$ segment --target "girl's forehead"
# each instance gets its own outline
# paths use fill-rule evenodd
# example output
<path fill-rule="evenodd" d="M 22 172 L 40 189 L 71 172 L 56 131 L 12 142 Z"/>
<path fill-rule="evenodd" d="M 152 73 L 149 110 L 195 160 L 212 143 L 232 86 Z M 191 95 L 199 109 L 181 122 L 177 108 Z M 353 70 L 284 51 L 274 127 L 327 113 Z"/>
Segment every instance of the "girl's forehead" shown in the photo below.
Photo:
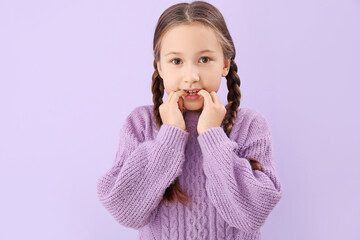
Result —
<path fill-rule="evenodd" d="M 169 28 L 164 34 L 164 38 L 166 34 L 167 35 L 174 35 L 186 33 L 195 33 L 210 34 L 215 34 L 215 31 L 208 26 L 205 25 L 205 24 L 198 22 L 194 22 L 190 23 L 186 23 L 178 24 Z"/>
<path fill-rule="evenodd" d="M 214 30 L 207 26 L 201 23 L 193 23 L 189 24 L 182 24 L 174 26 L 165 32 L 161 40 L 162 44 L 162 50 L 170 49 L 173 50 L 177 48 L 178 51 L 185 50 L 191 51 L 192 50 L 196 50 L 201 48 L 201 50 L 206 49 L 211 49 L 214 51 L 220 51 L 221 47 L 218 36 Z"/>

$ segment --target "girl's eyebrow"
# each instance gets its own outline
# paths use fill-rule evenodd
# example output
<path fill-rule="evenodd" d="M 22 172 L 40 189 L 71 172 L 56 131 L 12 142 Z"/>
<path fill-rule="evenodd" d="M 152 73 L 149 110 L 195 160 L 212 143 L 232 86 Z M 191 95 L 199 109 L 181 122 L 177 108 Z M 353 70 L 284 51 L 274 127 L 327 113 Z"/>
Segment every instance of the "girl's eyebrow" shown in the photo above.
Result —
<path fill-rule="evenodd" d="M 210 52 L 215 53 L 215 51 L 208 49 L 204 49 L 206 50 L 199 51 L 198 54 L 206 52 Z M 181 53 L 179 52 L 167 52 L 169 53 L 165 54 L 165 56 L 171 55 L 172 54 L 176 54 L 174 55 L 178 54 L 181 55 Z"/>

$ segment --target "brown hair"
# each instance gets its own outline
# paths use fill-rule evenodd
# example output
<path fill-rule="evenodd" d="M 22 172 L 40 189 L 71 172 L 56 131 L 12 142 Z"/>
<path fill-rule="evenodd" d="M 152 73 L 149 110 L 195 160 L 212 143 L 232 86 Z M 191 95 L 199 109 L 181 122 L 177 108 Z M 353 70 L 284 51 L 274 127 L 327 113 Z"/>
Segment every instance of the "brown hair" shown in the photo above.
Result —
<path fill-rule="evenodd" d="M 218 9 L 209 3 L 202 1 L 194 1 L 190 3 L 179 3 L 171 6 L 164 11 L 158 20 L 154 35 L 153 43 L 154 59 L 153 63 L 155 70 L 152 76 L 152 83 L 151 88 L 153 95 L 153 104 L 154 102 L 153 113 L 157 127 L 160 129 L 162 122 L 158 107 L 163 103 L 164 87 L 163 81 L 158 72 L 156 63 L 160 60 L 161 38 L 171 27 L 182 24 L 188 24 L 194 22 L 201 22 L 215 31 L 219 37 L 224 55 L 224 59 L 231 59 L 229 72 L 226 77 L 227 81 L 227 87 L 229 91 L 227 97 L 228 103 L 226 106 L 226 113 L 223 122 L 223 128 L 228 137 L 229 136 L 236 118 L 237 113 L 240 103 L 241 94 L 240 89 L 240 79 L 237 73 L 238 68 L 234 60 L 236 52 L 233 42 L 224 19 L 222 15 Z M 165 191 L 162 201 L 172 202 L 176 199 L 186 207 L 190 197 L 184 192 L 180 186 L 178 177 Z M 249 161 L 253 170 L 258 170 L 262 171 L 262 167 L 259 161 L 250 158 Z"/>

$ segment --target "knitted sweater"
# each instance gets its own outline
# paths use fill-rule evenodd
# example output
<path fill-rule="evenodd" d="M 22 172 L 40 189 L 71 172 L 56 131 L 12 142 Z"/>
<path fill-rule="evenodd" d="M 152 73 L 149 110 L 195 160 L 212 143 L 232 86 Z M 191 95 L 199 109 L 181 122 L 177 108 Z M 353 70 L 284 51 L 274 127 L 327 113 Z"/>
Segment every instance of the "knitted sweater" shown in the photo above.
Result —
<path fill-rule="evenodd" d="M 201 113 L 188 111 L 183 113 L 186 126 L 186 130 L 170 125 L 163 124 L 159 130 L 153 118 L 153 105 L 138 106 L 128 115 L 120 131 L 118 150 L 111 168 L 97 181 L 97 192 L 100 202 L 120 225 L 139 230 L 139 240 L 157 240 L 178 239 L 187 240 L 194 239 L 198 240 L 209 239 L 215 240 L 228 239 L 261 239 L 260 229 L 270 213 L 282 197 L 282 186 L 276 174 L 273 156 L 273 149 L 271 133 L 268 125 L 261 112 L 248 108 L 239 108 L 236 119 L 229 138 L 221 127 L 213 127 L 198 135 L 197 130 L 198 119 Z M 160 203 L 166 189 L 177 177 L 183 190 L 191 197 L 189 209 L 177 201 L 171 203 L 165 202 Z M 263 172 L 258 170 L 252 170 L 248 157 L 259 161 L 263 167 Z"/>

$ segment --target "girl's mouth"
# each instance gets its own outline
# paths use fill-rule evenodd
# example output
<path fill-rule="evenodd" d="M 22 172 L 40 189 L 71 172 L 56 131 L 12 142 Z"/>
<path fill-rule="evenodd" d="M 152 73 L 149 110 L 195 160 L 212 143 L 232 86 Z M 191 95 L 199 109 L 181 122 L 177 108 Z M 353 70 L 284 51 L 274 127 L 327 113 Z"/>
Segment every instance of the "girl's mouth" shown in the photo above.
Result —
<path fill-rule="evenodd" d="M 188 95 L 186 96 L 191 95 L 197 95 L 197 93 L 202 89 L 198 89 L 196 90 L 191 90 L 193 91 L 189 90 L 185 90 Z"/>
<path fill-rule="evenodd" d="M 192 93 L 190 94 L 189 94 L 185 96 L 185 99 L 190 100 L 196 100 L 200 98 L 201 96 L 196 93 Z"/>

